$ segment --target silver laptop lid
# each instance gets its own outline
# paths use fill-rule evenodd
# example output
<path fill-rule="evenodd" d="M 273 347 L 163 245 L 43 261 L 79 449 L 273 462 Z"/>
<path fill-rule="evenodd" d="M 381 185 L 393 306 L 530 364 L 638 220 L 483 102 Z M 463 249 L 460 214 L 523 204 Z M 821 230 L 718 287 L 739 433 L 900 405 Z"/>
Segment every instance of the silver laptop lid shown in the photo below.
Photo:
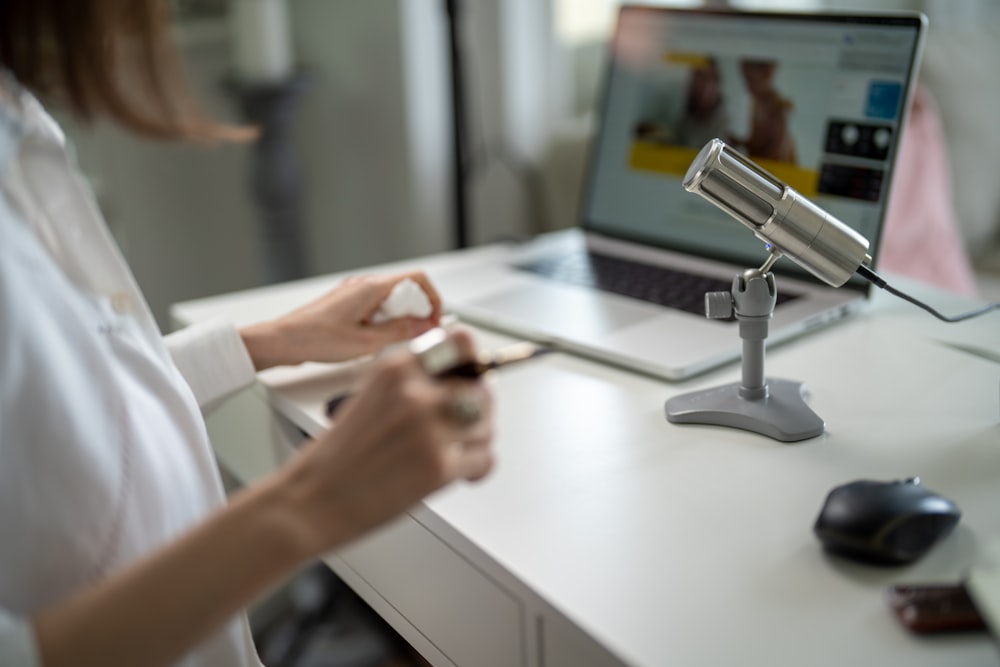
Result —
<path fill-rule="evenodd" d="M 750 266 L 759 266 L 765 255 L 760 243 L 714 207 L 686 192 L 680 184 L 692 160 L 708 140 L 719 137 L 868 238 L 876 262 L 897 149 L 914 86 L 927 20 L 920 13 L 786 13 L 692 10 L 622 5 L 608 59 L 598 129 L 592 148 L 581 210 L 584 230 Z M 809 279 L 808 275 L 788 260 L 782 260 L 774 270 Z M 866 292 L 870 284 L 857 277 L 844 286 Z"/>

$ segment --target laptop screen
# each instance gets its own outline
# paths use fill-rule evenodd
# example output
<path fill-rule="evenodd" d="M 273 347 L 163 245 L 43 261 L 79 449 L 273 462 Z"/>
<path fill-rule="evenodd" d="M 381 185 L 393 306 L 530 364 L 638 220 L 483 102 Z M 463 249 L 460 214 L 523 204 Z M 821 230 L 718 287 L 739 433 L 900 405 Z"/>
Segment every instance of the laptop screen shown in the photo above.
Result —
<path fill-rule="evenodd" d="M 762 243 L 714 206 L 682 189 L 681 181 L 700 148 L 717 136 L 869 239 L 875 258 L 886 211 L 892 169 L 918 63 L 924 25 L 920 14 L 877 15 L 752 13 L 623 6 L 612 43 L 600 111 L 600 125 L 591 150 L 588 183 L 582 204 L 583 226 L 590 231 L 756 267 L 767 257 Z M 784 257 L 775 269 L 801 276 L 805 273 Z M 848 285 L 865 290 L 865 280 L 856 277 Z"/>

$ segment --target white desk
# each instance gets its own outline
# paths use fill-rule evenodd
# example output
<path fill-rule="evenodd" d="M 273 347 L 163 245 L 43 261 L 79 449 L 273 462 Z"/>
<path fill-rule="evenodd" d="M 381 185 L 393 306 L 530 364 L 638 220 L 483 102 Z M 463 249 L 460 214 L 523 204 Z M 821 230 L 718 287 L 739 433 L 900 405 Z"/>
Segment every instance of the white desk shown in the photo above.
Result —
<path fill-rule="evenodd" d="M 751 433 L 718 427 L 673 425 L 664 420 L 663 400 L 678 393 L 740 379 L 737 364 L 687 383 L 670 384 L 558 353 L 493 376 L 498 408 L 495 472 L 481 484 L 458 484 L 435 495 L 396 523 L 324 560 L 435 665 L 581 667 L 592 665 L 991 665 L 1000 660 L 996 647 L 984 634 L 919 639 L 898 626 L 883 600 L 885 586 L 900 581 L 957 580 L 979 558 L 983 539 L 1000 534 L 1000 364 L 939 343 L 943 340 L 998 352 L 999 315 L 949 326 L 888 295 L 879 295 L 872 312 L 768 352 L 767 375 L 806 381 L 812 406 L 828 423 L 824 436 L 788 445 Z M 890 479 L 913 476 L 957 502 L 965 513 L 957 530 L 920 562 L 902 569 L 865 567 L 824 554 L 811 530 L 825 494 L 836 485 L 859 478 Z M 243 481 L 250 482 L 292 451 L 300 430 L 314 434 L 327 426 L 322 403 L 342 385 L 345 368 L 309 366 L 265 372 L 252 400 L 276 408 L 277 456 L 256 460 L 236 442 L 216 442 L 221 462 Z M 173 312 L 180 324 L 222 315 L 243 323 L 275 315 L 319 294 L 339 278 L 334 276 L 181 304 Z M 483 248 L 413 262 L 431 272 L 498 250 Z M 488 348 L 509 339 L 482 331 L 481 344 Z M 940 308 L 959 310 L 969 304 L 936 302 Z M 449 286 L 437 280 L 446 300 Z"/>

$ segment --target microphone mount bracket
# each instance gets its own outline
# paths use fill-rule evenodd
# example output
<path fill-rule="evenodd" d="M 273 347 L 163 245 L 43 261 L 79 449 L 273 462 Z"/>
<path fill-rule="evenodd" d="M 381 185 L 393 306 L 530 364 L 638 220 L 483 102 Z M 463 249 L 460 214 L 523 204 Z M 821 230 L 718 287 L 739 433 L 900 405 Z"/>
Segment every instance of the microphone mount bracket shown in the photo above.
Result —
<path fill-rule="evenodd" d="M 748 430 L 785 442 L 795 442 L 821 435 L 825 427 L 824 421 L 805 402 L 805 385 L 800 382 L 779 378 L 767 378 L 764 369 L 765 343 L 777 296 L 774 274 L 768 270 L 781 254 L 772 250 L 771 255 L 760 269 L 749 269 L 734 276 L 731 291 L 705 293 L 706 317 L 725 320 L 734 315 L 739 324 L 739 333 L 742 340 L 742 381 L 675 396 L 665 402 L 666 418 L 673 423 L 693 423 L 717 425 Z"/>

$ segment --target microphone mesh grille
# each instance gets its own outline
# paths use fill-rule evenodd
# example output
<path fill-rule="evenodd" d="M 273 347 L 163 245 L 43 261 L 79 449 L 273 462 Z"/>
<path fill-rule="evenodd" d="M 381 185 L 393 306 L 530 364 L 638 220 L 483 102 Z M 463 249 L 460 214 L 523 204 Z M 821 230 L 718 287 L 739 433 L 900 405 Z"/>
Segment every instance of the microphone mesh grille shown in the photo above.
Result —
<path fill-rule="evenodd" d="M 752 192 L 744 185 L 732 179 L 727 175 L 714 168 L 701 182 L 701 192 L 740 220 L 752 223 L 758 226 L 763 225 L 772 214 L 774 209 L 769 203 Z"/>

